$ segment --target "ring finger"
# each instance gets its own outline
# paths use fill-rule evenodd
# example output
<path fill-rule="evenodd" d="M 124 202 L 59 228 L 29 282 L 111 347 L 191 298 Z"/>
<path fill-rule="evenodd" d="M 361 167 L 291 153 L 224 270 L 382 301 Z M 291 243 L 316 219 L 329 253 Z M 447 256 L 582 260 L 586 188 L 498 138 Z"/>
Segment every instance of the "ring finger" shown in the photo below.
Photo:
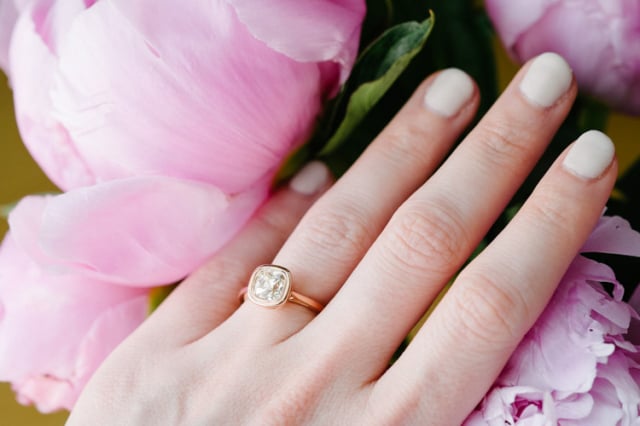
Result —
<path fill-rule="evenodd" d="M 277 256 L 274 263 L 287 267 L 292 273 L 294 290 L 323 304 L 327 303 L 346 279 L 395 210 L 436 168 L 475 113 L 479 98 L 472 80 L 460 70 L 450 69 L 428 79 L 416 92 L 404 107 L 351 168 L 307 214 Z M 306 309 L 281 309 L 287 311 L 281 322 L 287 325 L 270 326 L 281 330 L 286 336 L 310 320 L 312 313 Z M 278 321 L 279 313 L 250 308 L 251 315 L 262 316 L 257 322 Z M 443 85 L 454 90 L 443 93 Z"/>

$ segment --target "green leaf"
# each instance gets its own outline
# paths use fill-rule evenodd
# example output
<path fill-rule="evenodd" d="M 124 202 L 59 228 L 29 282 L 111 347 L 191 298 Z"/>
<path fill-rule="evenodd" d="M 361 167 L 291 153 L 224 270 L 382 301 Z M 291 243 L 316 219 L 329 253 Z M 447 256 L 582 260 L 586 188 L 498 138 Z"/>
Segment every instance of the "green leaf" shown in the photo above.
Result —
<path fill-rule="evenodd" d="M 433 27 L 435 17 L 431 16 L 421 23 L 409 22 L 398 25 L 385 32 L 375 43 L 365 50 L 354 66 L 351 76 L 343 88 L 336 101 L 330 122 L 322 125 L 327 125 L 332 135 L 319 154 L 323 156 L 329 155 L 348 139 L 367 114 L 383 96 L 407 67 L 411 61 L 423 48 Z M 345 111 L 344 117 L 336 127 L 336 117 L 342 117 L 341 111 Z"/>
<path fill-rule="evenodd" d="M 178 284 L 168 285 L 169 286 L 157 287 L 152 289 L 149 295 L 149 299 L 148 312 L 150 314 L 156 310 L 167 297 L 171 294 Z"/>

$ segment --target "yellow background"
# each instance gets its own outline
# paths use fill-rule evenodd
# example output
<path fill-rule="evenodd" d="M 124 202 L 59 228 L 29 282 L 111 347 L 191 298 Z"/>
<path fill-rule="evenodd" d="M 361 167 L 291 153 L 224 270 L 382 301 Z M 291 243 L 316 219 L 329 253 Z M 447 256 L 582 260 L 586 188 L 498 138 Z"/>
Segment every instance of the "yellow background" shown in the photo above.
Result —
<path fill-rule="evenodd" d="M 55 189 L 32 160 L 20 141 L 15 124 L 10 93 L 0 73 L 0 204 L 12 202 L 27 194 L 48 191 Z M 59 413 L 51 415 L 40 415 L 33 408 L 23 407 L 16 403 L 8 385 L 2 384 L 0 388 L 0 426 L 56 426 L 63 425 L 66 418 L 66 413 Z M 619 159 L 622 167 L 626 167 L 636 158 L 640 155 L 640 119 L 634 119 L 629 117 L 613 116 L 609 126 L 609 133 L 617 145 Z M 506 82 L 516 69 L 502 54 L 500 61 L 501 81 Z M 0 235 L 6 231 L 6 223 L 0 219 Z"/>

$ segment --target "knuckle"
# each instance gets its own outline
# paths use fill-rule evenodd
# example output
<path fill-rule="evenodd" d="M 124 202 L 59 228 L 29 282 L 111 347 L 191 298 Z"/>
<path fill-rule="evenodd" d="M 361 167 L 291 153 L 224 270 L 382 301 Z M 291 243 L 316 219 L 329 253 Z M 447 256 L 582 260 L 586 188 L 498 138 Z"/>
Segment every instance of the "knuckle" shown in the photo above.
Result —
<path fill-rule="evenodd" d="M 297 425 L 308 422 L 320 405 L 328 386 L 328 382 L 321 368 L 317 368 L 311 373 L 309 369 L 293 370 L 296 374 L 290 374 L 279 383 L 278 390 L 271 395 L 256 417 L 262 421 L 266 419 L 274 419 L 274 425 Z"/>
<path fill-rule="evenodd" d="M 430 132 L 422 126 L 418 120 L 407 120 L 400 123 L 395 123 L 387 128 L 384 133 L 384 140 L 385 154 L 392 159 L 395 163 L 404 164 L 408 161 L 414 161 L 419 158 L 423 158 L 422 151 L 427 149 L 428 145 L 421 142 L 428 138 Z"/>
<path fill-rule="evenodd" d="M 486 345 L 487 348 L 500 347 L 511 344 L 521 338 L 522 324 L 526 322 L 525 318 L 529 318 L 528 311 L 528 305 L 522 294 L 512 287 L 503 285 L 495 279 L 483 274 L 475 273 L 474 275 L 465 277 L 463 282 L 458 281 L 455 285 L 460 285 L 462 291 L 456 291 L 453 300 L 453 312 L 456 317 L 455 326 L 465 334 L 464 338 L 473 339 L 477 344 Z"/>
<path fill-rule="evenodd" d="M 462 253 L 467 243 L 467 239 L 458 214 L 454 213 L 455 209 L 438 205 L 440 206 L 422 209 L 412 208 L 399 214 L 391 224 L 388 239 L 388 245 L 385 249 L 397 268 L 397 264 L 406 271 L 415 270 L 423 272 L 448 273 L 457 266 Z"/>
<path fill-rule="evenodd" d="M 291 213 L 288 209 L 280 209 L 276 211 L 265 211 L 263 214 L 259 214 L 255 219 L 259 228 L 266 230 L 275 235 L 288 237 L 292 229 L 294 220 L 293 219 Z"/>
<path fill-rule="evenodd" d="M 301 229 L 301 240 L 306 243 L 311 251 L 321 253 L 335 260 L 352 262 L 353 258 L 360 258 L 374 239 L 373 233 L 362 214 L 351 206 L 345 204 L 329 209 L 325 209 L 307 217 Z"/>
<path fill-rule="evenodd" d="M 498 165 L 511 164 L 514 158 L 518 158 L 525 157 L 528 152 L 528 147 L 532 144 L 528 143 L 528 137 L 518 130 L 519 126 L 502 122 L 489 122 L 482 127 L 482 132 L 480 137 L 481 147 L 481 152 L 493 163 Z"/>
<path fill-rule="evenodd" d="M 530 215 L 540 228 L 564 228 L 564 225 L 574 222 L 570 216 L 573 210 L 566 207 L 572 203 L 570 194 L 566 194 L 562 196 L 552 191 L 540 191 L 535 197 L 529 207 L 529 211 Z"/>

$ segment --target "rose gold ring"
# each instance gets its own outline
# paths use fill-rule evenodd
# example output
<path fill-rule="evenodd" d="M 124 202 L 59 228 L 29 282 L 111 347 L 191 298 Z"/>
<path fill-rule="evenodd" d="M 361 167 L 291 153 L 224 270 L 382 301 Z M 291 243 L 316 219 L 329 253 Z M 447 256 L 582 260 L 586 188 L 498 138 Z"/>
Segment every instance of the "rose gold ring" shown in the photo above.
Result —
<path fill-rule="evenodd" d="M 318 313 L 323 309 L 323 305 L 312 299 L 296 292 L 292 290 L 292 283 L 290 271 L 283 267 L 276 265 L 261 265 L 255 269 L 249 281 L 249 285 L 240 291 L 239 296 L 241 301 L 248 300 L 260 306 L 271 308 L 277 308 L 289 302 L 297 304 Z"/>

